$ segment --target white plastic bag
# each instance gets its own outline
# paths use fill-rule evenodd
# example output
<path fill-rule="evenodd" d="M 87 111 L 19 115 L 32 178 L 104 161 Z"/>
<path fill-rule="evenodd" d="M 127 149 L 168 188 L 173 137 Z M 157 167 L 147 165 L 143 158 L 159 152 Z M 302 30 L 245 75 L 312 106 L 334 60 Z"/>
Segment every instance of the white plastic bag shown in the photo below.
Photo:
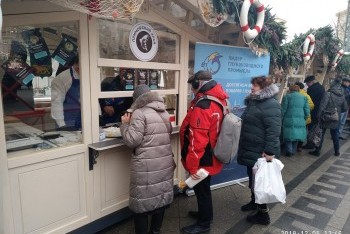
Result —
<path fill-rule="evenodd" d="M 285 203 L 286 197 L 286 193 L 284 184 L 282 178 L 281 171 L 284 166 L 282 162 L 278 159 L 274 159 L 270 162 L 267 162 L 265 158 L 259 158 L 253 167 L 253 171 L 256 170 L 254 182 L 254 186 L 255 202 L 258 204 L 274 203 L 278 202 Z"/>

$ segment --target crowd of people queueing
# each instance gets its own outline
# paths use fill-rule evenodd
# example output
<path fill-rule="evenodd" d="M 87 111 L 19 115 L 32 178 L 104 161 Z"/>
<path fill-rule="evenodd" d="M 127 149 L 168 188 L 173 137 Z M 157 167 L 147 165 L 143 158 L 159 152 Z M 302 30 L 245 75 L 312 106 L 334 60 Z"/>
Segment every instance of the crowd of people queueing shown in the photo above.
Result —
<path fill-rule="evenodd" d="M 256 204 L 253 189 L 253 167 L 259 158 L 264 157 L 268 162 L 281 156 L 281 143 L 284 142 L 285 156 L 290 157 L 303 148 L 314 148 L 309 153 L 319 157 L 326 129 L 330 128 L 334 147 L 334 155 L 339 156 L 339 139 L 343 139 L 341 135 L 347 118 L 348 105 L 350 100 L 350 78 L 335 79 L 328 91 L 311 76 L 306 77 L 307 92 L 304 91 L 304 84 L 299 82 L 290 86 L 289 93 L 285 95 L 281 105 L 276 97 L 280 89 L 273 83 L 271 78 L 262 76 L 251 78 L 251 92 L 245 99 L 246 108 L 242 116 L 242 125 L 237 160 L 239 164 L 246 166 L 251 192 L 251 201 L 241 207 L 242 211 L 257 211 L 253 214 L 247 216 L 247 221 L 256 224 L 266 225 L 270 224 L 269 210 L 267 204 Z M 134 213 L 135 234 L 156 234 L 160 233 L 165 210 L 173 202 L 173 180 L 175 165 L 172 152 L 170 136 L 172 129 L 163 99 L 155 92 L 150 92 L 148 85 L 140 85 L 135 88 L 133 96 L 132 114 L 127 113 L 122 116 L 121 134 L 126 145 L 133 149 L 131 164 L 129 209 Z M 223 165 L 213 154 L 223 116 L 221 105 L 208 99 L 198 102 L 196 101 L 205 95 L 214 96 L 226 105 L 226 101 L 229 97 L 220 84 L 213 80 L 210 72 L 204 71 L 199 71 L 187 80 L 194 95 L 180 129 L 181 157 L 182 164 L 193 180 L 199 179 L 197 172 L 201 167 L 210 172 L 208 176 L 193 187 L 198 207 L 198 211 L 189 211 L 188 215 L 196 219 L 194 224 L 181 228 L 181 232 L 187 234 L 209 233 L 213 217 L 213 207 L 210 186 L 212 176 L 221 173 Z M 321 142 L 316 148 L 310 141 L 303 145 L 307 138 L 307 129 L 311 130 L 316 126 L 320 126 L 322 130 L 322 137 Z M 337 109 L 338 121 L 329 123 L 322 120 L 322 113 L 331 107 Z M 151 223 L 148 229 L 148 216 L 151 216 Z"/>

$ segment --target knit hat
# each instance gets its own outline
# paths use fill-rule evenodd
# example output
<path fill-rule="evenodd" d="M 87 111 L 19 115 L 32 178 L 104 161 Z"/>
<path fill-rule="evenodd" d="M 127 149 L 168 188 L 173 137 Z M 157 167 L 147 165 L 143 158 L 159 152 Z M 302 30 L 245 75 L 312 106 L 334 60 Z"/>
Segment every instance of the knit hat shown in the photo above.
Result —
<path fill-rule="evenodd" d="M 190 77 L 189 78 L 187 82 L 188 83 L 192 83 L 195 79 L 204 81 L 208 81 L 212 79 L 212 75 L 211 72 L 202 70 L 200 70 Z"/>
<path fill-rule="evenodd" d="M 150 92 L 150 90 L 149 86 L 148 86 L 144 84 L 140 84 L 142 85 L 138 85 L 135 89 L 133 93 L 133 101 L 136 101 L 137 98 L 141 96 L 141 95 L 145 93 Z"/>

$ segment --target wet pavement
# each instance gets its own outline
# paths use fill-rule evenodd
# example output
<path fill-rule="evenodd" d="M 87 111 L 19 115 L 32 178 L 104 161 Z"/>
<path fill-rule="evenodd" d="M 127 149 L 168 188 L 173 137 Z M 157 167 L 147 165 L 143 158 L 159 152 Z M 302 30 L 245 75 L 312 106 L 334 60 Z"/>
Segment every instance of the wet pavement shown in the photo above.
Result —
<path fill-rule="evenodd" d="M 271 224 L 267 226 L 249 224 L 245 217 L 253 212 L 240 212 L 240 207 L 250 201 L 250 191 L 246 182 L 229 186 L 212 191 L 214 214 L 214 218 L 209 234 L 238 234 L 242 233 L 253 234 L 350 234 L 350 140 L 341 141 L 340 157 L 335 157 L 329 133 L 327 131 L 321 156 L 317 157 L 309 154 L 306 149 L 290 157 L 281 156 L 280 160 L 284 163 L 285 167 L 282 172 L 287 194 L 286 204 L 269 204 Z M 187 216 L 188 211 L 197 209 L 195 196 L 177 196 L 174 201 L 166 212 L 161 234 L 179 234 L 181 227 L 192 224 L 195 220 Z M 131 218 L 103 230 L 98 234 L 134 234 L 133 220 Z"/>

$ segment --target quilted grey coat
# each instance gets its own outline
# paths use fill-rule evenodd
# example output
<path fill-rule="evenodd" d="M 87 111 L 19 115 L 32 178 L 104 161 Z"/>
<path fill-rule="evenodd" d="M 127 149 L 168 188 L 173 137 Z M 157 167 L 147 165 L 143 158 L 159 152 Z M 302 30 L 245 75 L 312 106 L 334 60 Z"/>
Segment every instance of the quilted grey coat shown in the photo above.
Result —
<path fill-rule="evenodd" d="M 173 180 L 175 165 L 173 158 L 170 136 L 172 129 L 169 119 L 169 115 L 165 109 L 164 101 L 157 93 L 151 92 L 147 92 L 138 97 L 132 106 L 133 111 L 131 119 L 129 124 L 122 124 L 120 128 L 124 143 L 133 150 L 131 165 L 129 204 L 129 208 L 136 213 L 142 213 L 154 210 L 170 204 L 173 200 Z"/>

